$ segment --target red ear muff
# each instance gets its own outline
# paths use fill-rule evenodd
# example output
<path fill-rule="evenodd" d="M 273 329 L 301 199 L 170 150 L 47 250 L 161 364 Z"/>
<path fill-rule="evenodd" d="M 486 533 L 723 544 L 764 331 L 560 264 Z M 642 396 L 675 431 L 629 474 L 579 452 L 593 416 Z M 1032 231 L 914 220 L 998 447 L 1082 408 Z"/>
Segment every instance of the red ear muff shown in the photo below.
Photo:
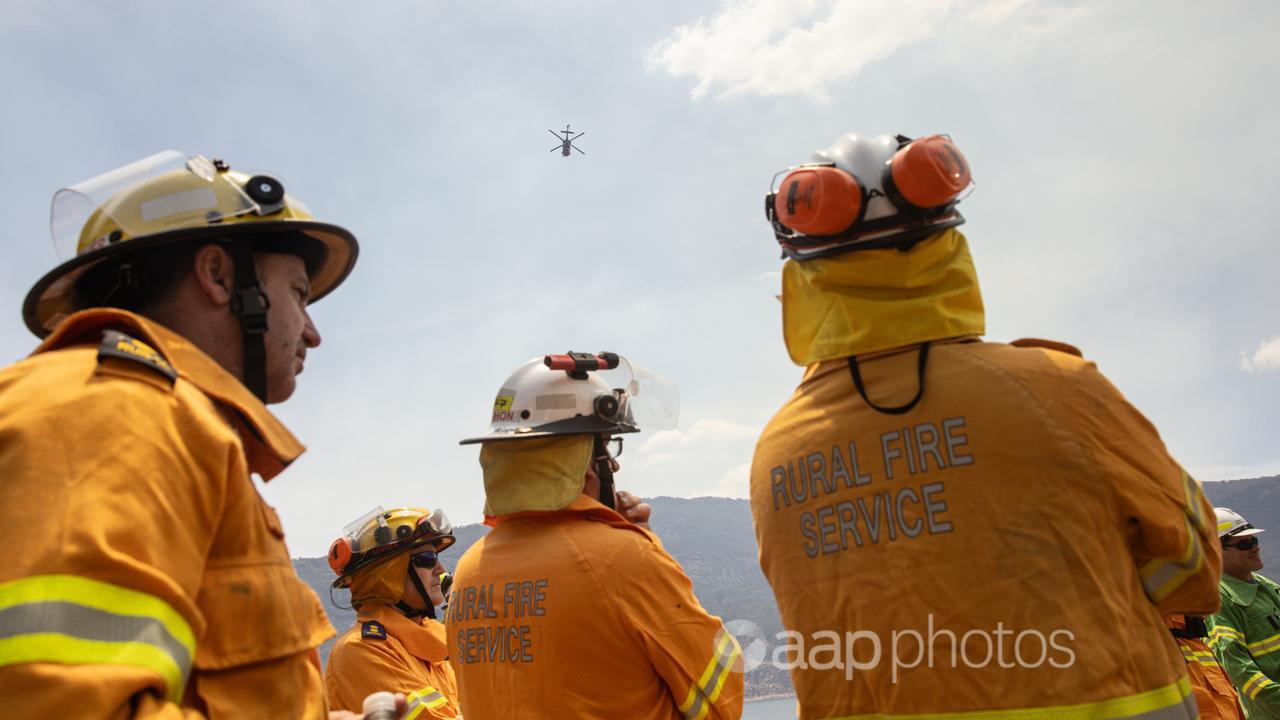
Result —
<path fill-rule="evenodd" d="M 351 560 L 353 553 L 349 539 L 344 537 L 334 541 L 331 545 L 328 554 L 328 562 L 332 570 L 337 574 L 341 575 Z"/>
<path fill-rule="evenodd" d="M 804 167 L 786 175 L 773 200 L 774 212 L 778 222 L 797 232 L 809 235 L 832 235 L 847 229 L 861 216 L 863 208 L 863 190 L 853 176 L 836 167 Z"/>
<path fill-rule="evenodd" d="M 934 135 L 913 141 L 898 150 L 889 164 L 884 183 L 892 200 L 904 200 L 909 206 L 923 210 L 944 206 L 954 201 L 971 182 L 969 166 L 963 155 L 948 137 L 940 135 Z"/>

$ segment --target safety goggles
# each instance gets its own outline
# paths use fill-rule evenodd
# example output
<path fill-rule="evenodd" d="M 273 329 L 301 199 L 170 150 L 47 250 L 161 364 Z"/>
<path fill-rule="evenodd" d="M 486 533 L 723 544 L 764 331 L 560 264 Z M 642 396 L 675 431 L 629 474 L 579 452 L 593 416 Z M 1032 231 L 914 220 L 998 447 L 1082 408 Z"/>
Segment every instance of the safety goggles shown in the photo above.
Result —
<path fill-rule="evenodd" d="M 438 552 L 434 550 L 426 550 L 410 555 L 411 564 L 415 567 L 423 569 L 433 569 L 436 565 L 438 561 Z"/>
<path fill-rule="evenodd" d="M 1249 551 L 1259 546 L 1259 539 L 1255 536 L 1243 539 L 1237 542 L 1231 543 L 1223 542 L 1223 547 L 1233 548 L 1244 551 Z"/>

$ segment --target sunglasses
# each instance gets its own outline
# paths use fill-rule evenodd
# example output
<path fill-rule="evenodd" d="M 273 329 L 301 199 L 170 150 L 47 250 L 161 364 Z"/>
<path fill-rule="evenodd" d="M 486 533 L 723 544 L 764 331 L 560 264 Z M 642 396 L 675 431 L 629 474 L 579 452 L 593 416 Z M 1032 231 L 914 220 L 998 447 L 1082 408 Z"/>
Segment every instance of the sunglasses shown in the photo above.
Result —
<path fill-rule="evenodd" d="M 1225 547 L 1233 548 L 1244 551 L 1248 551 L 1256 548 L 1259 544 L 1259 539 L 1256 537 L 1250 537 L 1235 543 L 1223 543 L 1224 548 Z"/>
<path fill-rule="evenodd" d="M 430 569 L 434 568 L 438 561 L 438 553 L 434 550 L 427 550 L 421 552 L 415 553 L 410 556 L 411 564 L 415 567 L 423 569 Z"/>

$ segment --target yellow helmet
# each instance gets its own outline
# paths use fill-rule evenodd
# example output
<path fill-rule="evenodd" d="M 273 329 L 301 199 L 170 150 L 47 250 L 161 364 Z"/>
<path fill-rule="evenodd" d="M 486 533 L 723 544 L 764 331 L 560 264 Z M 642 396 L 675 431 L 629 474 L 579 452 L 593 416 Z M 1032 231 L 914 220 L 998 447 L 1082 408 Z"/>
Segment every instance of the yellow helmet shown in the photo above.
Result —
<path fill-rule="evenodd" d="M 56 192 L 52 203 L 51 226 L 55 249 L 64 261 L 38 281 L 25 298 L 22 315 L 29 329 L 42 338 L 68 314 L 101 303 L 102 299 L 88 296 L 76 284 L 93 267 L 153 248 L 186 242 L 222 239 L 247 243 L 255 249 L 296 254 L 304 259 L 311 282 L 311 303 L 335 289 L 352 270 L 359 250 L 355 236 L 339 226 L 315 221 L 304 205 L 284 191 L 283 183 L 271 175 L 236 172 L 224 162 L 168 150 Z"/>
<path fill-rule="evenodd" d="M 442 510 L 431 511 L 426 509 L 405 507 L 388 510 L 378 507 L 344 527 L 343 535 L 332 543 L 328 555 L 328 562 L 338 577 L 332 585 L 336 588 L 349 587 L 352 573 L 377 565 L 427 544 L 440 551 L 454 544 L 453 527 Z"/>

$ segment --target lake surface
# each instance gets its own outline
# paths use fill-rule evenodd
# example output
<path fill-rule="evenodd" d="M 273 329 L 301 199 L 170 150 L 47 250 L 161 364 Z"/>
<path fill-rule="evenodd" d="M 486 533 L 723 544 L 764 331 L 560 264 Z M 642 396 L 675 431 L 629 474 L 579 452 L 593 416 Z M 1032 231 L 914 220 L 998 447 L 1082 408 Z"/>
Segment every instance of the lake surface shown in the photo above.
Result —
<path fill-rule="evenodd" d="M 796 697 L 787 697 L 777 699 L 750 701 L 744 703 L 743 720 L 795 720 L 797 716 L 796 711 Z"/>

